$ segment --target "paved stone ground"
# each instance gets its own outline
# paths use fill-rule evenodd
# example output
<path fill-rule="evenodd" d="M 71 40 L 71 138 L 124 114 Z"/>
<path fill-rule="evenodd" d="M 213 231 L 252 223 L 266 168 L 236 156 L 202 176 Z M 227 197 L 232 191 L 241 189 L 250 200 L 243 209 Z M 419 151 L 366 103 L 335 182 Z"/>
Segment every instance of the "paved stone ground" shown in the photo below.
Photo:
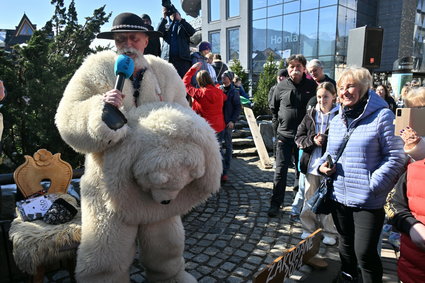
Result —
<path fill-rule="evenodd" d="M 201 283 L 228 282 L 252 282 L 253 275 L 282 254 L 284 250 L 291 247 L 299 242 L 302 231 L 300 223 L 289 223 L 290 206 L 293 194 L 290 187 L 286 194 L 285 207 L 278 218 L 268 218 L 267 213 L 272 190 L 273 169 L 263 170 L 258 167 L 258 157 L 239 157 L 233 159 L 229 176 L 229 181 L 221 188 L 220 192 L 212 197 L 204 204 L 199 206 L 183 218 L 186 234 L 186 245 L 185 250 L 186 270 L 195 276 Z M 318 256 L 325 258 L 330 265 L 326 270 L 315 270 L 308 266 L 304 266 L 289 279 L 284 282 L 332 282 L 339 270 L 339 259 L 337 247 L 329 247 L 322 244 Z M 397 282 L 395 253 L 384 237 L 382 256 L 384 267 L 384 282 Z M 131 269 L 131 282 L 146 282 L 143 270 L 136 257 Z M 44 282 L 71 282 L 67 272 L 62 269 L 48 274 Z M 294 177 L 292 169 L 288 175 L 288 185 L 292 185 Z"/>

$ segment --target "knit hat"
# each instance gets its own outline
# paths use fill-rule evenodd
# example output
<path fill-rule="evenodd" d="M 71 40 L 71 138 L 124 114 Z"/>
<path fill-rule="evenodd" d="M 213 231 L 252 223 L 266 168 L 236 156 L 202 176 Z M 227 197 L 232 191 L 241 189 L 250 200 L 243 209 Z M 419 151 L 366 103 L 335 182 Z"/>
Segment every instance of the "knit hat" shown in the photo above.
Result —
<path fill-rule="evenodd" d="M 226 77 L 224 76 L 228 77 L 231 81 L 233 81 L 234 75 L 235 74 L 231 71 L 228 70 L 226 71 L 222 74 L 222 77 Z"/>
<path fill-rule="evenodd" d="M 199 52 L 201 52 L 205 50 L 211 50 L 212 48 L 210 43 L 206 41 L 204 41 L 200 43 L 198 48 Z"/>

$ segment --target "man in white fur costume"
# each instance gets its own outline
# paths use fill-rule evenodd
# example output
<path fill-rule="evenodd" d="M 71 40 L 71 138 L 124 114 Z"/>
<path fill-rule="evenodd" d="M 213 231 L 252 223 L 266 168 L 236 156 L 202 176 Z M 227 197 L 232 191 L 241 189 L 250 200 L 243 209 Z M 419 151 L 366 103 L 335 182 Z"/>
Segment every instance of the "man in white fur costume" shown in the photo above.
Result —
<path fill-rule="evenodd" d="M 114 63 L 118 55 L 111 51 L 105 51 L 89 56 L 72 78 L 65 91 L 56 114 L 56 123 L 62 137 L 72 148 L 86 155 L 85 173 L 81 180 L 82 238 L 77 257 L 76 276 L 78 282 L 129 282 L 129 269 L 135 256 L 136 240 L 140 249 L 141 261 L 146 269 L 148 282 L 196 282 L 195 278 L 184 270 L 184 230 L 180 216 L 219 190 L 221 169 L 221 158 L 214 132 L 204 119 L 198 116 L 190 109 L 186 99 L 185 87 L 173 66 L 165 61 L 152 55 L 143 56 L 143 52 L 148 43 L 149 36 L 157 36 L 156 32 L 148 30 L 140 17 L 130 13 L 122 13 L 115 18 L 111 32 L 99 33 L 98 38 L 114 39 L 118 52 L 133 58 L 135 65 L 132 80 L 126 79 L 122 92 L 114 88 L 115 79 Z M 102 119 L 102 110 L 106 102 L 117 106 L 128 120 L 124 126 L 116 130 L 110 129 Z M 139 70 L 145 70 L 141 79 Z"/>

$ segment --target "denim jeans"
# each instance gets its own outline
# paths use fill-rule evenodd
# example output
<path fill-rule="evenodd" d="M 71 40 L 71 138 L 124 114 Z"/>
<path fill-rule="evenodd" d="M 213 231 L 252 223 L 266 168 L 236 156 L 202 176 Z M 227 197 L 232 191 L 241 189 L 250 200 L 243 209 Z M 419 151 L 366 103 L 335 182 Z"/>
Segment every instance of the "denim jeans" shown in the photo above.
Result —
<path fill-rule="evenodd" d="M 291 140 L 289 139 L 284 141 L 278 140 L 276 147 L 276 159 L 275 161 L 276 167 L 274 175 L 273 188 L 273 194 L 271 200 L 271 206 L 275 206 L 280 207 L 283 203 L 286 189 L 288 168 L 293 164 L 292 157 L 294 156 L 295 160 L 295 164 L 298 164 L 298 149 L 293 139 Z M 295 166 L 296 173 L 296 177 L 294 183 L 294 187 L 298 182 L 299 172 L 297 166 Z"/>
<path fill-rule="evenodd" d="M 234 130 L 226 127 L 222 132 L 218 133 L 218 137 L 222 156 L 223 164 L 223 171 L 222 175 L 226 175 L 229 169 L 230 169 L 230 165 L 232 157 L 233 148 L 232 141 L 232 131 Z"/>
<path fill-rule="evenodd" d="M 300 215 L 301 211 L 303 207 L 304 200 L 305 184 L 305 174 L 301 173 L 299 175 L 298 190 L 293 201 L 292 205 L 291 214 L 294 215 Z"/>
<path fill-rule="evenodd" d="M 342 271 L 347 273 L 354 277 L 357 275 L 357 266 L 360 266 L 362 277 L 364 283 L 377 283 L 382 282 L 383 269 L 380 257 L 378 254 L 377 248 L 385 216 L 384 208 L 371 210 L 348 207 L 334 201 L 334 207 L 332 215 L 335 225 L 340 236 L 339 246 L 339 250 L 342 266 Z"/>

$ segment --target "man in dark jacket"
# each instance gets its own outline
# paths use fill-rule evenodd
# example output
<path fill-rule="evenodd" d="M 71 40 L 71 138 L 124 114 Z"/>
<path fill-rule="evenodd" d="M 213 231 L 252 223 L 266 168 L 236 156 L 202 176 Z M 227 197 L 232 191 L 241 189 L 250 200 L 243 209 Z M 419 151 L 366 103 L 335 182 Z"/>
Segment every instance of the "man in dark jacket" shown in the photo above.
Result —
<path fill-rule="evenodd" d="M 271 200 L 271 205 L 268 214 L 271 217 L 277 217 L 280 207 L 283 203 L 285 194 L 288 168 L 292 163 L 292 156 L 295 156 L 295 163 L 298 164 L 298 150 L 294 140 L 297 129 L 306 113 L 306 107 L 309 100 L 315 96 L 317 84 L 312 80 L 307 79 L 305 73 L 306 60 L 304 56 L 300 54 L 290 56 L 287 60 L 289 78 L 281 82 L 276 86 L 270 106 L 272 112 L 273 118 L 279 121 L 277 129 L 276 159 L 275 162 L 276 166 L 273 183 L 273 194 Z M 296 165 L 295 167 L 296 173 L 296 179 L 294 184 L 298 184 L 298 177 L 299 173 Z"/>
<path fill-rule="evenodd" d="M 232 152 L 233 148 L 232 143 L 232 132 L 239 117 L 241 110 L 241 106 L 240 97 L 238 89 L 234 86 L 232 82 L 234 77 L 234 73 L 230 71 L 223 72 L 222 79 L 223 85 L 220 87 L 227 96 L 226 102 L 225 100 L 223 111 L 226 128 L 219 134 L 220 144 L 224 139 L 224 143 L 222 148 L 223 158 L 223 173 L 221 179 L 222 182 L 226 182 L 228 179 L 227 173 L 230 167 L 230 163 L 232 158 Z"/>
<path fill-rule="evenodd" d="M 153 37 L 149 39 L 149 41 L 148 45 L 145 49 L 144 52 L 145 56 L 147 54 L 151 54 L 156 56 L 160 56 L 161 54 L 161 46 L 159 37 Z M 152 26 L 152 22 L 150 16 L 146 14 L 142 14 L 141 17 L 145 24 L 148 25 L 148 29 L 150 30 L 154 30 Z"/>
<path fill-rule="evenodd" d="M 228 70 L 228 66 L 223 62 L 220 54 L 214 54 L 212 65 L 216 73 L 217 80 L 220 85 L 222 84 L 222 74 L 226 71 Z"/>
<path fill-rule="evenodd" d="M 270 88 L 268 95 L 268 101 L 269 107 L 271 110 L 272 101 L 275 97 L 273 95 L 277 85 L 282 81 L 288 78 L 288 71 L 285 69 L 279 69 L 277 73 L 277 83 Z M 276 146 L 277 132 L 277 128 L 279 123 L 277 117 L 273 116 L 272 119 L 273 139 L 273 157 L 276 157 Z"/>
<path fill-rule="evenodd" d="M 168 28 L 166 28 L 167 20 L 167 8 L 163 7 L 163 17 L 158 27 L 158 31 L 162 32 L 164 40 L 169 44 L 169 61 L 176 69 L 182 79 L 186 73 L 190 68 L 192 64 L 191 62 L 190 49 L 190 38 L 196 31 L 186 20 L 182 18 L 179 12 L 173 13 L 170 17 L 171 22 Z"/>

